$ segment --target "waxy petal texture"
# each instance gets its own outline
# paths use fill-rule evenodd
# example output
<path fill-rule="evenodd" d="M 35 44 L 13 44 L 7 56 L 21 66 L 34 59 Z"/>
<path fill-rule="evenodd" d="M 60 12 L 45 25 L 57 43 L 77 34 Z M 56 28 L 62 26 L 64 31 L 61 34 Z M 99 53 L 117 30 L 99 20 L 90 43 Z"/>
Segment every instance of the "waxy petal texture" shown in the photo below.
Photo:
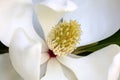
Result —
<path fill-rule="evenodd" d="M 47 70 L 45 76 L 40 80 L 68 80 L 64 74 L 62 70 L 62 66 L 61 65 L 55 58 L 51 58 L 48 62 L 47 66 Z"/>
<path fill-rule="evenodd" d="M 78 9 L 71 13 L 67 14 L 64 18 L 64 20 L 77 20 L 81 25 L 82 33 L 80 43 L 80 45 L 84 45 L 89 44 L 94 42 L 99 41 L 108 37 L 115 33 L 119 28 L 120 30 L 120 0 L 71 0 L 76 3 L 78 7 Z"/>
<path fill-rule="evenodd" d="M 120 53 L 118 54 L 114 57 L 113 62 L 109 70 L 108 76 L 108 80 L 118 80 L 120 79 L 120 57 Z M 118 78 L 119 78 L 119 79 L 118 79 Z"/>
<path fill-rule="evenodd" d="M 38 39 L 39 39 L 39 38 L 35 31 L 34 30 L 32 22 L 32 16 L 33 10 L 32 6 L 33 8 L 32 1 L 30 0 L 1 0 L 0 3 L 0 40 L 7 46 L 9 46 L 10 42 L 11 39 L 15 31 L 18 27 L 23 28 L 28 34 L 29 36 L 30 34 L 31 38 Z"/>
<path fill-rule="evenodd" d="M 14 35 L 11 41 L 10 46 L 9 52 L 11 61 L 13 65 L 13 66 L 18 73 L 26 80 L 39 80 L 40 76 L 40 60 L 42 48 L 40 47 L 42 47 L 42 43 L 39 43 L 34 40 L 30 38 L 29 37 L 22 29 L 18 29 Z"/>
<path fill-rule="evenodd" d="M 0 55 L 0 80 L 22 80 L 24 79 L 20 77 L 20 76 L 14 69 L 9 58 L 9 54 L 7 53 Z"/>
<path fill-rule="evenodd" d="M 73 71 L 77 78 L 77 80 L 107 80 L 107 76 L 108 76 L 109 69 L 116 54 L 118 54 L 120 51 L 120 47 L 116 45 L 111 45 L 107 47 L 106 47 L 91 54 L 85 57 L 81 58 L 75 58 L 77 59 L 70 57 L 57 57 L 58 60 L 64 65 L 68 68 Z"/>

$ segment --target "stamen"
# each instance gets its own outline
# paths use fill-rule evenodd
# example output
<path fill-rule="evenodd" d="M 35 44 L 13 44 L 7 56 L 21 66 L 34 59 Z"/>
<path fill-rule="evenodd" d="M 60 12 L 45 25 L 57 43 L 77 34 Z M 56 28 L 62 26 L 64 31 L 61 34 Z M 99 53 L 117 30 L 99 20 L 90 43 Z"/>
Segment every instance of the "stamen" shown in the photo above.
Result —
<path fill-rule="evenodd" d="M 67 54 L 72 52 L 75 48 L 77 43 L 78 43 L 80 36 L 81 32 L 80 28 L 80 24 L 78 24 L 75 20 L 71 20 L 69 23 L 65 21 L 62 23 L 60 23 L 53 28 L 47 38 L 47 43 L 49 48 L 53 51 L 55 55 L 62 56 L 68 55 Z"/>

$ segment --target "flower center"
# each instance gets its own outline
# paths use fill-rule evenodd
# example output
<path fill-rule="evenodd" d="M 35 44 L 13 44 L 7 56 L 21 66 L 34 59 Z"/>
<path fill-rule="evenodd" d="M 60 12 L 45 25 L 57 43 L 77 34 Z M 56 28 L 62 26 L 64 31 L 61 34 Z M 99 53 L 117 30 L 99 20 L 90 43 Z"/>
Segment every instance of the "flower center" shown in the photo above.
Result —
<path fill-rule="evenodd" d="M 48 52 L 49 56 L 53 58 L 56 57 L 56 56 L 53 51 L 49 49 Z"/>
<path fill-rule="evenodd" d="M 53 28 L 47 38 L 47 43 L 50 50 L 52 50 L 55 55 L 59 56 L 63 56 L 67 55 L 67 54 L 72 52 L 75 48 L 77 43 L 78 43 L 80 36 L 81 31 L 80 28 L 80 24 L 78 24 L 74 19 L 74 21 L 72 20 L 69 22 L 63 21 L 65 22 L 60 23 Z"/>

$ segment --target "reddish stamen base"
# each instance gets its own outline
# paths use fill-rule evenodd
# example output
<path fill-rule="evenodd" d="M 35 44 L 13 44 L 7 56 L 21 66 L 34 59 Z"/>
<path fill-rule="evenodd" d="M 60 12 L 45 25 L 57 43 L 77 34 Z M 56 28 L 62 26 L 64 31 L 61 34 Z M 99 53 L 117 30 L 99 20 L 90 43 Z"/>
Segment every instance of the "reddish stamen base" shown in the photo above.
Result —
<path fill-rule="evenodd" d="M 53 51 L 49 49 L 48 52 L 48 53 L 51 58 L 55 58 L 56 56 Z"/>

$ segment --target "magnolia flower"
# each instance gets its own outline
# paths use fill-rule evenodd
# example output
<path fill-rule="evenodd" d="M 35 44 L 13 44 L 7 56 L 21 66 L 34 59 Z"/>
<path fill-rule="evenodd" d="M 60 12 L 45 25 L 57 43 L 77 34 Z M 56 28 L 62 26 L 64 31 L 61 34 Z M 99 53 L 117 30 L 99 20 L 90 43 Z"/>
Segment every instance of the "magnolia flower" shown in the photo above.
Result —
<path fill-rule="evenodd" d="M 95 52 L 85 57 L 76 56 L 76 55 L 70 53 L 66 53 L 68 49 L 68 51 L 72 52 L 71 48 L 66 49 L 66 47 L 64 48 L 66 52 L 60 52 L 63 50 L 60 48 L 53 48 L 57 42 L 52 41 L 54 38 L 58 40 L 59 35 L 53 36 L 55 35 L 55 31 L 59 31 L 59 28 L 62 23 L 58 24 L 64 14 L 69 11 L 73 11 L 76 7 L 71 1 L 67 0 L 57 0 L 59 1 L 53 0 L 46 0 L 40 4 L 36 5 L 36 13 L 38 17 L 40 23 L 43 29 L 45 37 L 45 41 L 37 35 L 34 30 L 32 26 L 32 21 L 31 12 L 32 14 L 31 4 L 29 0 L 25 2 L 16 0 L 18 1 L 13 0 L 8 4 L 6 5 L 13 5 L 9 7 L 2 10 L 3 14 L 0 13 L 5 21 L 8 21 L 8 24 L 6 25 L 3 23 L 1 23 L 0 39 L 5 45 L 9 46 L 9 55 L 5 54 L 0 56 L 0 65 L 1 63 L 0 70 L 0 76 L 1 80 L 24 80 L 75 80 L 105 80 L 109 79 L 108 72 L 110 76 L 112 74 L 111 70 L 109 73 L 109 69 L 116 54 L 120 52 L 120 47 L 116 45 L 111 45 L 105 48 Z M 7 31 L 8 26 L 12 27 L 12 29 L 10 29 L 10 34 L 8 30 Z M 17 12 L 16 12 L 8 10 L 11 9 L 17 11 L 16 10 L 16 9 L 21 12 Z M 26 14 L 22 13 L 24 9 L 27 9 Z M 10 12 L 15 14 L 13 16 L 9 16 Z M 76 28 L 72 28 L 79 32 L 79 31 L 76 26 Z M 76 22 L 72 27 L 78 25 Z M 14 9 L 13 9 L 13 6 L 19 6 Z M 15 3 L 20 3 L 19 5 L 13 4 Z M 75 39 L 78 39 L 79 36 L 76 36 Z M 63 42 L 64 38 L 59 42 Z M 18 19 L 18 24 L 13 24 L 17 22 Z M 111 69 L 115 70 L 114 66 Z M 13 64 L 11 66 L 10 60 Z M 28 13 L 27 10 L 31 10 Z M 74 36 L 71 36 L 72 40 Z M 71 45 L 75 45 L 72 42 Z M 26 6 L 23 6 L 23 2 L 24 4 Z M 114 79 L 118 77 L 117 75 Z M 8 11 L 9 12 L 4 12 L 4 11 Z M 108 24 L 112 24 L 110 23 L 105 23 Z M 53 28 L 51 27 L 56 27 L 57 28 Z M 18 28 L 18 27 L 22 27 L 23 28 Z M 75 47 L 71 47 L 72 49 Z M 116 74 L 116 72 L 112 75 Z M 67 31 L 66 34 L 68 34 Z M 64 29 L 63 25 L 62 26 Z M 65 30 L 67 29 L 66 27 Z M 75 44 L 77 43 L 76 41 Z M 50 44 L 53 43 L 55 44 Z M 10 59 L 9 58 L 10 55 Z M 114 61 L 113 64 L 114 65 Z"/>

